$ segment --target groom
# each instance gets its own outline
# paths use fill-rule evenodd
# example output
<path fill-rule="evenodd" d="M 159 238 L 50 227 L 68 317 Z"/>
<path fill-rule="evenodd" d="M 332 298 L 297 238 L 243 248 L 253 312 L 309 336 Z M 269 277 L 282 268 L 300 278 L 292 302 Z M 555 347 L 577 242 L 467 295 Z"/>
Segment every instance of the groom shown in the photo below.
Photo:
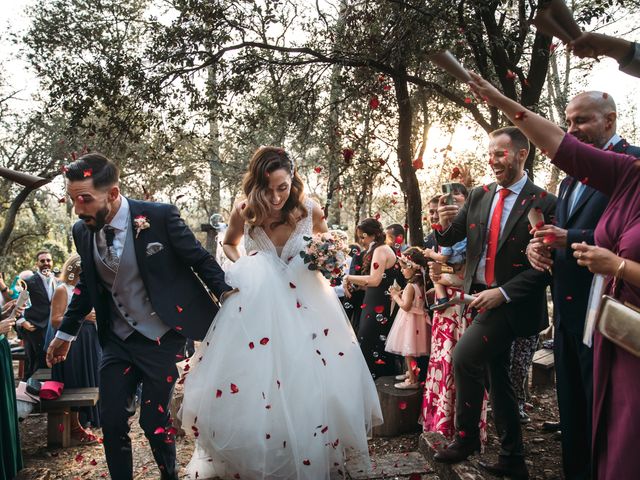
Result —
<path fill-rule="evenodd" d="M 129 419 L 135 412 L 135 397 L 138 384 L 142 382 L 140 424 L 148 439 L 163 479 L 178 479 L 175 464 L 176 452 L 168 405 L 178 373 L 175 364 L 181 357 L 186 338 L 203 339 L 218 308 L 202 284 L 204 284 L 222 301 L 232 289 L 224 282 L 224 274 L 215 260 L 200 244 L 181 218 L 175 206 L 127 199 L 119 193 L 119 168 L 102 154 L 90 153 L 69 165 L 65 173 L 67 193 L 80 220 L 73 227 L 74 242 L 82 261 L 82 274 L 60 328 L 48 349 L 47 361 L 51 366 L 64 360 L 85 316 L 95 307 L 99 337 L 103 352 L 100 374 L 100 403 L 105 451 L 111 479 L 130 480 L 133 474 L 131 441 L 129 437 Z"/>

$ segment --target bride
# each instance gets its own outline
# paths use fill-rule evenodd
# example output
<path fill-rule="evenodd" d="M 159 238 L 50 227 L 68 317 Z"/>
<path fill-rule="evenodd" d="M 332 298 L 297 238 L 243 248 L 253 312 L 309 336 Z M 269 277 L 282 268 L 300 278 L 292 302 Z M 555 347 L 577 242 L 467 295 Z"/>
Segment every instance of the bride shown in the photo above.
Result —
<path fill-rule="evenodd" d="M 253 155 L 242 184 L 246 199 L 234 207 L 224 241 L 224 253 L 234 264 L 228 269 L 226 281 L 239 292 L 227 298 L 193 360 L 186 379 L 182 412 L 183 428 L 196 434 L 196 451 L 186 470 L 191 478 L 296 479 L 320 480 L 344 476 L 344 460 L 356 456 L 369 462 L 367 439 L 371 427 L 381 423 L 382 419 L 377 393 L 353 331 L 331 286 L 318 272 L 309 270 L 299 255 L 311 234 L 328 231 L 321 207 L 303 195 L 303 185 L 292 161 L 283 149 L 262 146 Z M 241 256 L 238 249 L 243 236 L 247 256 Z"/>

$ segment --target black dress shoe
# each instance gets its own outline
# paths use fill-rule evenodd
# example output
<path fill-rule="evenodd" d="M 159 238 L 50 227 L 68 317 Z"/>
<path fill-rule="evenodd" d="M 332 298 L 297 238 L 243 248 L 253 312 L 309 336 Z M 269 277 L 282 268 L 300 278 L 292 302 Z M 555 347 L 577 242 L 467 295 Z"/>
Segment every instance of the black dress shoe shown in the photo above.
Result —
<path fill-rule="evenodd" d="M 512 480 L 528 480 L 529 477 L 527 468 L 523 458 L 519 457 L 516 459 L 500 456 L 497 463 L 492 463 L 481 461 L 478 462 L 479 466 L 488 472 L 499 477 L 507 477 Z"/>
<path fill-rule="evenodd" d="M 464 440 L 457 436 L 456 436 L 455 440 L 449 444 L 443 449 L 438 450 L 434 456 L 434 460 L 443 463 L 457 463 L 467 459 L 467 458 L 475 453 L 480 451 L 480 440 Z"/>
<path fill-rule="evenodd" d="M 545 431 L 549 432 L 553 432 L 561 430 L 561 427 L 559 422 L 545 421 L 542 425 L 542 429 Z"/>

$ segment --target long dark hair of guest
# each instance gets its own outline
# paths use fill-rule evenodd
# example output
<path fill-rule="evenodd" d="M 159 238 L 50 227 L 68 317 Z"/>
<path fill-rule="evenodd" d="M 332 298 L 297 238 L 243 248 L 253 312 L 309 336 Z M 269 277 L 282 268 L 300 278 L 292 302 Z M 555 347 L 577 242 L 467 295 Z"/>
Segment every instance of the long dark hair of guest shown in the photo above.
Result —
<path fill-rule="evenodd" d="M 421 270 L 417 271 L 413 277 L 407 280 L 410 283 L 415 283 L 424 287 L 425 279 L 425 270 L 428 265 L 428 261 L 423 252 L 420 248 L 416 247 L 410 247 L 402 253 L 400 260 L 401 265 L 404 258 L 421 268 Z"/>
<path fill-rule="evenodd" d="M 362 274 L 366 275 L 370 274 L 371 265 L 374 251 L 381 246 L 385 245 L 385 235 L 382 224 L 374 218 L 366 218 L 357 227 L 361 232 L 373 237 L 375 244 L 368 252 L 366 252 L 363 258 L 362 270 Z"/>
<path fill-rule="evenodd" d="M 252 229 L 256 226 L 264 225 L 271 211 L 270 202 L 266 195 L 269 184 L 269 174 L 283 168 L 291 177 L 291 185 L 289 197 L 280 211 L 280 219 L 270 225 L 271 229 L 283 223 L 295 227 L 298 219 L 296 214 L 300 214 L 304 219 L 309 213 L 303 204 L 304 192 L 303 183 L 295 168 L 294 164 L 285 150 L 281 148 L 270 146 L 261 146 L 253 155 L 249 163 L 248 170 L 243 179 L 242 187 L 246 197 L 246 205 L 242 212 L 243 217 Z"/>

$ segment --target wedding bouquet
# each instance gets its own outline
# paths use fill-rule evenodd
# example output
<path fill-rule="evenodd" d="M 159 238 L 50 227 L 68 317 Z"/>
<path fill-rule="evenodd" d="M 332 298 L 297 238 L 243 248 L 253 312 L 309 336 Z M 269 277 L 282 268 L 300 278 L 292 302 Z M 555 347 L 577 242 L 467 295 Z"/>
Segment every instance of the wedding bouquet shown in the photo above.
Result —
<path fill-rule="evenodd" d="M 347 265 L 348 239 L 344 232 L 332 230 L 328 232 L 319 234 L 315 234 L 311 237 L 305 236 L 304 239 L 307 243 L 304 250 L 300 251 L 300 255 L 310 270 L 314 270 L 319 272 L 331 282 L 331 286 L 335 286 L 341 284 L 343 278 L 346 273 Z"/>

